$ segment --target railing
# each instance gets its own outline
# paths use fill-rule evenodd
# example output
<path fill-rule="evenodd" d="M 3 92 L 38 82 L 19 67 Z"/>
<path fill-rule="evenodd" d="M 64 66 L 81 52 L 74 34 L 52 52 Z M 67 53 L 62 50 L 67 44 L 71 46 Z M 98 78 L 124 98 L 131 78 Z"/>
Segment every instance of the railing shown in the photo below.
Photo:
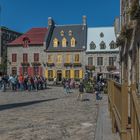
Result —
<path fill-rule="evenodd" d="M 120 84 L 115 82 L 111 80 L 109 80 L 108 83 L 108 95 L 109 107 L 110 113 L 112 120 L 112 131 L 114 132 L 118 131 L 120 135 L 121 139 L 122 140 L 127 140 L 127 134 L 128 118 L 128 95 L 127 88 L 126 84 L 120 85 Z"/>
<path fill-rule="evenodd" d="M 131 87 L 130 98 L 130 111 L 131 125 L 131 140 L 140 140 L 140 104 L 139 104 L 136 92 L 136 87 L 134 83 Z"/>
<path fill-rule="evenodd" d="M 109 108 L 112 121 L 112 131 L 114 132 L 118 131 L 120 135 L 121 140 L 140 140 L 140 104 L 138 101 L 138 99 L 136 91 L 136 85 L 134 84 L 133 83 L 130 87 L 129 93 L 128 90 L 129 87 L 128 87 L 127 83 L 122 84 L 122 85 L 117 83 L 112 80 L 108 80 L 108 96 Z"/>

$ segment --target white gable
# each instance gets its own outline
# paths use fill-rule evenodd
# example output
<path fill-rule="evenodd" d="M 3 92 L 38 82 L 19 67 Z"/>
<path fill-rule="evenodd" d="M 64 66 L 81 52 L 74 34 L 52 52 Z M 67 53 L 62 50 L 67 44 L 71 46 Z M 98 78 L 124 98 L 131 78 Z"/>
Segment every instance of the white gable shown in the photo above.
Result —
<path fill-rule="evenodd" d="M 92 27 L 94 28 L 88 28 L 87 43 L 87 48 L 86 52 L 108 52 L 119 51 L 119 48 L 114 49 L 110 49 L 110 44 L 112 41 L 116 42 L 115 32 L 114 31 L 114 27 L 94 27 L 96 28 Z M 96 47 L 95 49 L 90 50 L 90 43 L 93 41 L 95 43 Z M 100 49 L 100 43 L 103 42 L 104 42 L 106 46 L 106 48 L 104 49 Z M 101 35 L 100 37 L 101 33 L 103 33 L 103 34 L 102 38 Z"/>

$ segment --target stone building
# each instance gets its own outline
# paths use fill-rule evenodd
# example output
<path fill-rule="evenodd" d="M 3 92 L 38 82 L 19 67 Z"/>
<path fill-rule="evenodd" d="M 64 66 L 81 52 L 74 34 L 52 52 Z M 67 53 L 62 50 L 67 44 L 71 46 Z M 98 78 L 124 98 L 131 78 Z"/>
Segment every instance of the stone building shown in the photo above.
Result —
<path fill-rule="evenodd" d="M 0 28 L 0 65 L 1 63 L 0 68 L 0 73 L 4 73 L 2 72 L 6 71 L 7 56 L 7 44 L 12 41 L 14 40 L 21 35 L 23 34 L 20 33 L 10 29 L 3 26 Z"/>
<path fill-rule="evenodd" d="M 120 26 L 116 26 L 117 30 L 119 29 L 120 31 L 119 36 L 117 39 L 117 43 L 120 48 L 120 56 L 121 68 L 121 72 L 122 82 L 127 82 L 128 84 L 129 85 L 136 82 L 137 84 L 138 85 L 139 85 L 140 81 L 140 48 L 139 50 L 140 44 L 140 5 L 140 1 L 138 0 L 121 0 L 121 15 L 120 20 Z M 117 24 L 115 25 L 119 25 L 119 24 Z M 118 22 L 117 20 L 116 22 Z M 136 86 L 138 87 L 140 86 Z"/>
<path fill-rule="evenodd" d="M 46 64 L 46 54 L 44 51 L 46 46 L 43 44 L 47 44 L 45 42 L 45 37 L 47 32 L 47 28 L 33 28 L 15 40 L 8 44 L 7 57 L 8 55 L 8 61 L 7 65 L 8 65 L 7 69 L 7 73 L 10 74 L 22 74 L 27 73 L 30 75 L 32 75 L 37 74 L 42 75 L 45 70 L 44 71 Z"/>
<path fill-rule="evenodd" d="M 87 41 L 86 59 L 86 71 L 89 72 L 90 72 L 91 76 L 95 74 L 96 75 L 100 74 L 104 74 L 105 77 L 107 73 L 112 72 L 119 72 L 119 48 L 117 48 L 116 43 L 116 39 L 114 29 L 114 27 L 95 27 L 93 28 L 88 28 Z"/>
<path fill-rule="evenodd" d="M 63 79 L 61 78 L 72 78 L 77 80 L 82 79 L 84 75 L 85 65 L 85 54 L 87 39 L 87 31 L 86 18 L 87 17 L 83 16 L 83 23 L 78 25 L 55 25 L 55 24 L 52 18 L 49 18 L 48 21 L 48 30 L 46 38 L 46 50 L 47 58 L 46 63 L 47 61 L 46 73 L 46 77 L 51 80 L 52 79 L 55 77 L 60 81 Z"/>

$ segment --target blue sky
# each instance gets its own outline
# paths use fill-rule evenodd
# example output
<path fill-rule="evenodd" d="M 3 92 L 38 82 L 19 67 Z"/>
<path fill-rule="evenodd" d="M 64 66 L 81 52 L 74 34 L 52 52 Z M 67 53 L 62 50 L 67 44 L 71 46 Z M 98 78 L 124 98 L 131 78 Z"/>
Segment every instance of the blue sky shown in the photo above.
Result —
<path fill-rule="evenodd" d="M 87 16 L 87 20 L 88 26 L 92 27 L 103 26 L 109 26 L 113 25 L 114 21 L 114 17 L 119 16 L 119 1 L 121 0 L 0 0 L 1 12 L 1 25 L 5 26 L 9 28 L 17 31 L 24 32 L 33 27 L 47 27 L 47 23 L 48 17 L 53 17 L 54 21 L 55 20 L 56 24 L 77 24 L 82 23 L 82 15 L 86 15 Z"/>

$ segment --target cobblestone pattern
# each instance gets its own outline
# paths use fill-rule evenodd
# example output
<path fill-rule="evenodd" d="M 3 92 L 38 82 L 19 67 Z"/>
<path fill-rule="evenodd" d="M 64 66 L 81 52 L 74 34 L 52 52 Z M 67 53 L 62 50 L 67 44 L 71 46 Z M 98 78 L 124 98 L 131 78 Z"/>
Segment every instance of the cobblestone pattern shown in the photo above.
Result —
<path fill-rule="evenodd" d="M 37 92 L 15 92 L 17 93 L 9 92 L 0 92 L 0 140 L 94 140 L 95 134 L 95 130 L 97 119 L 97 107 L 95 99 L 95 95 L 91 94 L 85 94 L 83 98 L 90 99 L 89 101 L 77 101 L 76 99 L 78 91 L 76 90 L 69 94 L 68 95 L 64 94 L 62 87 L 51 87 L 50 89 L 44 90 Z"/>

